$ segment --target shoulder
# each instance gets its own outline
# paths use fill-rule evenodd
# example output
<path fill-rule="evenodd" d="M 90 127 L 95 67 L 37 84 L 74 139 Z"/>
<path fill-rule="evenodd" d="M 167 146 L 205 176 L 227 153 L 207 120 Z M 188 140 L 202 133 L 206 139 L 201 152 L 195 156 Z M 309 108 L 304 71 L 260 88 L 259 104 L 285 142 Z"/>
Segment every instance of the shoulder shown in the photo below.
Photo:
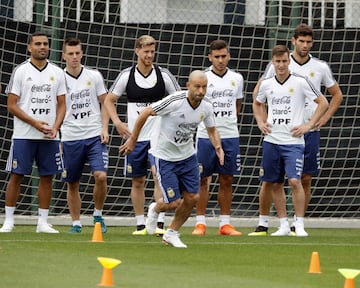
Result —
<path fill-rule="evenodd" d="M 243 76 L 240 72 L 236 71 L 233 69 L 228 69 L 229 76 L 231 76 L 231 77 L 236 79 L 243 80 Z"/>
<path fill-rule="evenodd" d="M 311 56 L 311 60 L 308 62 L 314 67 L 318 67 L 324 69 L 330 69 L 330 67 L 328 63 L 328 62 L 325 61 L 315 57 Z"/>
<path fill-rule="evenodd" d="M 14 71 L 15 72 L 20 71 L 24 71 L 22 70 L 29 68 L 27 67 L 31 67 L 30 62 L 31 61 L 27 60 L 15 66 Z"/>
<path fill-rule="evenodd" d="M 160 69 L 159 70 L 163 76 L 164 75 L 174 77 L 174 75 L 166 68 L 164 68 L 160 66 L 154 65 L 155 70 L 156 69 Z"/>
<path fill-rule="evenodd" d="M 56 64 L 50 61 L 48 61 L 48 67 L 53 70 L 57 72 L 59 72 L 63 73 L 63 69 Z"/>
<path fill-rule="evenodd" d="M 98 77 L 100 76 L 101 78 L 102 76 L 101 72 L 97 69 L 92 67 L 86 66 L 84 64 L 83 68 L 86 73 L 93 76 Z"/>

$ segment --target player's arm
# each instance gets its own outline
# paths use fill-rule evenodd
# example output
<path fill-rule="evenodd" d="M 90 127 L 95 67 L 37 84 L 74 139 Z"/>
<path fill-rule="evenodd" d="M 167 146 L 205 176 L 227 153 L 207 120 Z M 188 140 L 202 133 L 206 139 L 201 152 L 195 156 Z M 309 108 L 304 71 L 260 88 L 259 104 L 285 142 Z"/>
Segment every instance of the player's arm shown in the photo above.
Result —
<path fill-rule="evenodd" d="M 122 138 L 127 139 L 131 134 L 130 130 L 128 128 L 127 124 L 121 121 L 117 113 L 116 109 L 116 105 L 115 105 L 119 97 L 110 91 L 106 96 L 104 102 L 104 106 L 110 118 L 114 124 L 116 128 L 118 133 Z"/>
<path fill-rule="evenodd" d="M 51 139 L 55 138 L 59 129 L 63 122 L 66 112 L 66 98 L 65 94 L 63 94 L 57 96 L 57 101 L 56 116 L 52 129 L 51 135 L 50 137 L 50 133 L 46 133 L 45 138 L 49 138 Z"/>
<path fill-rule="evenodd" d="M 106 108 L 104 106 L 104 102 L 107 94 L 105 93 L 101 95 L 98 98 L 101 105 L 101 113 L 102 123 L 101 142 L 104 143 L 108 143 L 109 139 L 108 127 L 109 123 L 109 115 Z"/>
<path fill-rule="evenodd" d="M 236 99 L 236 111 L 237 115 L 238 123 L 240 123 L 241 112 L 242 104 L 242 99 Z"/>
<path fill-rule="evenodd" d="M 259 79 L 259 80 L 253 91 L 253 105 L 252 103 L 253 113 L 259 129 L 262 133 L 266 134 L 270 134 L 271 132 L 271 127 L 267 122 L 268 115 L 267 110 L 265 103 L 263 103 L 257 100 L 257 96 L 260 90 L 260 86 L 262 82 L 262 79 Z"/>
<path fill-rule="evenodd" d="M 215 149 L 217 156 L 219 160 L 220 165 L 224 165 L 224 152 L 222 148 L 221 142 L 220 135 L 218 131 L 215 126 L 211 127 L 207 127 L 207 131 L 209 138 L 210 141 Z"/>
<path fill-rule="evenodd" d="M 337 82 L 336 84 L 329 88 L 327 88 L 328 93 L 330 93 L 332 97 L 331 99 L 327 110 L 324 114 L 319 120 L 316 124 L 316 128 L 320 128 L 325 125 L 336 112 L 339 107 L 340 106 L 343 99 L 343 94 Z"/>
<path fill-rule="evenodd" d="M 124 144 L 119 147 L 119 152 L 122 154 L 126 155 L 130 154 L 133 150 L 137 141 L 140 132 L 146 121 L 150 116 L 154 116 L 156 115 L 151 106 L 148 106 L 142 110 L 137 118 L 132 132 L 130 137 L 128 138 Z"/>
<path fill-rule="evenodd" d="M 47 122 L 37 120 L 26 113 L 18 106 L 19 96 L 13 93 L 8 93 L 7 98 L 7 108 L 9 113 L 26 123 L 32 126 L 44 134 L 51 133 L 52 131 L 51 127 L 50 129 Z"/>
<path fill-rule="evenodd" d="M 312 129 L 317 128 L 316 123 L 318 123 L 318 121 L 326 111 L 328 108 L 328 102 L 325 96 L 321 94 L 321 95 L 317 97 L 314 101 L 318 104 L 316 109 L 313 115 L 309 121 L 309 122 L 294 128 L 292 131 L 294 137 L 299 137 L 303 135 Z"/>

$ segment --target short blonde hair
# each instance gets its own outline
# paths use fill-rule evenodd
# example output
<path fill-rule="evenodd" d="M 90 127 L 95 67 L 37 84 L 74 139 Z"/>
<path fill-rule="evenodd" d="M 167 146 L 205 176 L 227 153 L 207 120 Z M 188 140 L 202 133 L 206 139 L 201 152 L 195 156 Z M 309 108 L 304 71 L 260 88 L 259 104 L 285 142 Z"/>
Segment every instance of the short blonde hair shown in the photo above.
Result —
<path fill-rule="evenodd" d="M 152 36 L 148 35 L 142 35 L 136 40 L 135 47 L 138 48 L 142 48 L 146 46 L 155 45 L 156 45 L 156 41 Z"/>

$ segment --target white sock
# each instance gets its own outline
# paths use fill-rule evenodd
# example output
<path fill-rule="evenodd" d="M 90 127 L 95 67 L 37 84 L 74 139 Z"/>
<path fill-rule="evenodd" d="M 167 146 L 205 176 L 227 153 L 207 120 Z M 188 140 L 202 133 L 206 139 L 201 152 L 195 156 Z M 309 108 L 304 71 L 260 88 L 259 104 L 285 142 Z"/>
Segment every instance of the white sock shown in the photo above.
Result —
<path fill-rule="evenodd" d="M 48 217 L 49 209 L 46 209 L 38 208 L 38 224 L 42 223 L 46 224 L 47 222 Z"/>
<path fill-rule="evenodd" d="M 286 217 L 278 219 L 280 220 L 280 227 L 289 227 L 289 225 L 288 218 Z"/>
<path fill-rule="evenodd" d="M 7 221 L 14 222 L 14 217 L 15 207 L 11 206 L 5 206 L 5 220 Z"/>
<path fill-rule="evenodd" d="M 175 235 L 179 232 L 178 231 L 171 229 L 167 229 L 166 232 L 166 234 L 171 235 Z"/>
<path fill-rule="evenodd" d="M 99 210 L 95 208 L 93 214 L 93 216 L 102 216 L 102 210 Z"/>
<path fill-rule="evenodd" d="M 221 227 L 225 225 L 230 224 L 230 215 L 220 215 L 219 218 L 220 220 L 219 227 Z"/>
<path fill-rule="evenodd" d="M 141 225 L 145 225 L 145 219 L 144 215 L 137 215 L 135 216 L 136 220 L 137 226 Z"/>
<path fill-rule="evenodd" d="M 269 216 L 267 215 L 259 215 L 259 226 L 267 227 L 268 229 L 269 225 Z"/>
<path fill-rule="evenodd" d="M 201 224 L 206 225 L 205 215 L 197 215 L 196 218 L 196 224 Z"/>
<path fill-rule="evenodd" d="M 296 223 L 303 225 L 304 225 L 304 217 L 296 217 Z"/>
<path fill-rule="evenodd" d="M 158 218 L 158 222 L 160 222 L 164 223 L 165 221 L 165 212 L 160 212 Z"/>
<path fill-rule="evenodd" d="M 80 220 L 76 220 L 72 222 L 73 227 L 74 226 L 78 226 L 82 227 L 81 222 Z"/>

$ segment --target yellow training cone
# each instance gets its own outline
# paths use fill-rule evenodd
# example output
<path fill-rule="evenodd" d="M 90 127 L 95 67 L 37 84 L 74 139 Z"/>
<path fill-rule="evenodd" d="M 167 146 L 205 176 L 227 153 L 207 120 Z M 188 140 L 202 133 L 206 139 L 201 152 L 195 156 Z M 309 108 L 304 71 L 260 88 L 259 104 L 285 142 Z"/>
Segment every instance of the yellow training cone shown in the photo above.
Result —
<path fill-rule="evenodd" d="M 112 269 L 118 265 L 121 264 L 121 261 L 117 259 L 104 257 L 97 257 L 98 260 L 103 267 L 103 271 L 101 279 L 101 282 L 97 285 L 99 286 L 103 286 L 110 287 L 114 286 L 112 274 Z"/>
<path fill-rule="evenodd" d="M 357 275 L 360 274 L 360 270 L 356 269 L 351 269 L 341 268 L 337 270 L 345 277 L 345 279 L 344 288 L 355 288 L 355 285 L 354 280 Z"/>

